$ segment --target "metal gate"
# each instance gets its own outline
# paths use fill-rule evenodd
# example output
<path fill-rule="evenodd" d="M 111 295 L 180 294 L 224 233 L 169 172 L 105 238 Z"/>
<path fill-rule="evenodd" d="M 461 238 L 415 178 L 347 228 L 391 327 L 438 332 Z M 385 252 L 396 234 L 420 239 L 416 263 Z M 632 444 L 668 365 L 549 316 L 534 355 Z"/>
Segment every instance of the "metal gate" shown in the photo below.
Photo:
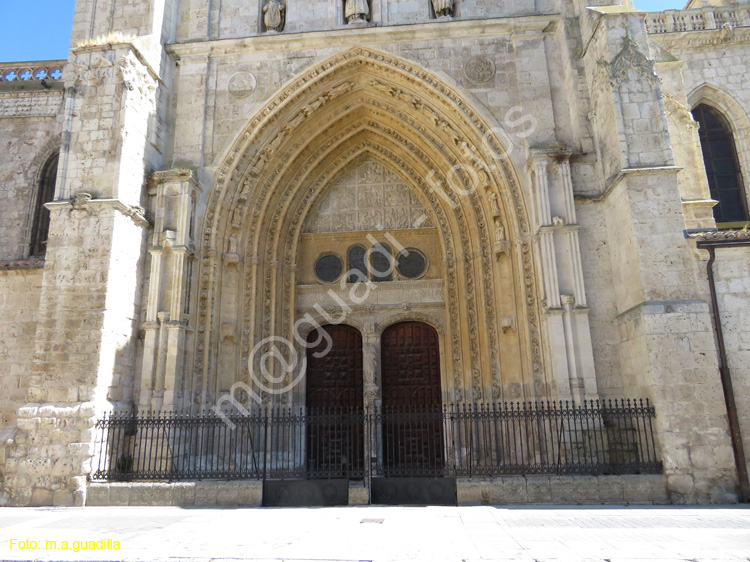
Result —
<path fill-rule="evenodd" d="M 384 331 L 381 341 L 382 365 L 382 394 L 383 406 L 376 419 L 382 429 L 382 460 L 381 473 L 386 477 L 442 476 L 445 463 L 439 345 L 437 332 L 427 324 L 416 322 L 406 322 L 392 325 Z"/>
<path fill-rule="evenodd" d="M 362 337 L 358 329 L 345 325 L 328 325 L 311 333 L 308 337 L 309 346 L 307 354 L 306 393 L 307 411 L 315 413 L 306 429 L 307 479 L 339 477 L 344 478 L 362 477 L 364 465 L 364 426 L 362 422 L 363 410 L 363 380 Z"/>

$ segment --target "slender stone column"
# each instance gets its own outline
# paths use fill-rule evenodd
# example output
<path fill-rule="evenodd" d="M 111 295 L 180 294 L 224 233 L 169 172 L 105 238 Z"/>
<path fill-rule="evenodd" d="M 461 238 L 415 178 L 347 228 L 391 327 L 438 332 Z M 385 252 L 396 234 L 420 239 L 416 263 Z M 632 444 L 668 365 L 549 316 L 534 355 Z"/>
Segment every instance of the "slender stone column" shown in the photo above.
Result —
<path fill-rule="evenodd" d="M 141 384 L 141 396 L 140 407 L 145 409 L 170 410 L 180 407 L 179 384 L 184 362 L 186 333 L 189 328 L 189 317 L 186 313 L 186 304 L 189 303 L 192 271 L 190 264 L 195 258 L 193 235 L 193 202 L 200 189 L 190 170 L 172 170 L 154 173 L 152 192 L 156 195 L 154 212 L 155 222 L 152 236 L 151 263 L 147 301 L 146 336 Z"/>

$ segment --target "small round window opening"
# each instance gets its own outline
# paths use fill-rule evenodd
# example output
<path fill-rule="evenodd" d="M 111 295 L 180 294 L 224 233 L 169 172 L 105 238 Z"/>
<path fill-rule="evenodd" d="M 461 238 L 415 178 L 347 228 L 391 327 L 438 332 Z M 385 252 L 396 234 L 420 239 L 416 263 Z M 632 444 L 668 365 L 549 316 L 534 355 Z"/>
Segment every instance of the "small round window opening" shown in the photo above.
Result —
<path fill-rule="evenodd" d="M 343 272 L 343 262 L 340 257 L 334 254 L 324 254 L 317 259 L 314 266 L 315 275 L 320 281 L 328 283 L 333 283 L 340 277 Z"/>
<path fill-rule="evenodd" d="M 397 271 L 402 278 L 409 279 L 417 279 L 424 275 L 427 269 L 427 260 L 424 254 L 418 250 L 411 248 L 400 253 L 397 258 Z"/>

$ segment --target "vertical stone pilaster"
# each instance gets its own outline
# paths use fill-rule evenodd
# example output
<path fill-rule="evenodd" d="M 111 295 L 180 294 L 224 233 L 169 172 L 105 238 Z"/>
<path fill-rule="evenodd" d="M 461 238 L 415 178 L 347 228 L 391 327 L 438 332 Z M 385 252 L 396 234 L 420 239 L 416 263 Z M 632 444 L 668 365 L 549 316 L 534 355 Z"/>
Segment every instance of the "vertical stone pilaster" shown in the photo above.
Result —
<path fill-rule="evenodd" d="M 719 376 L 717 356 L 706 291 L 697 285 L 688 244 L 683 235 L 684 223 L 676 171 L 663 169 L 648 172 L 628 174 L 612 191 L 606 202 L 611 240 L 620 240 L 612 247 L 613 287 L 617 300 L 618 315 L 616 319 L 620 334 L 620 365 L 623 385 L 626 390 L 652 399 L 657 413 L 655 429 L 664 463 L 671 500 L 676 503 L 702 503 L 727 502 L 735 490 L 735 470 Z"/>
<path fill-rule="evenodd" d="M 189 263 L 195 259 L 192 226 L 194 220 L 192 203 L 200 189 L 192 173 L 186 169 L 154 173 L 155 221 L 150 252 L 152 259 L 147 297 L 147 317 L 144 323 L 145 337 L 143 369 L 141 375 L 141 394 L 139 406 L 145 409 L 173 409 L 180 406 L 179 377 L 182 373 L 186 332 L 189 328 L 186 307 L 190 297 L 187 293 L 191 284 L 188 278 L 192 273 Z"/>
<path fill-rule="evenodd" d="M 382 395 L 380 371 L 379 343 L 380 339 L 376 331 L 376 327 L 374 323 L 370 322 L 366 324 L 362 333 L 363 341 L 363 371 L 364 393 L 364 406 L 371 410 L 382 403 Z"/>

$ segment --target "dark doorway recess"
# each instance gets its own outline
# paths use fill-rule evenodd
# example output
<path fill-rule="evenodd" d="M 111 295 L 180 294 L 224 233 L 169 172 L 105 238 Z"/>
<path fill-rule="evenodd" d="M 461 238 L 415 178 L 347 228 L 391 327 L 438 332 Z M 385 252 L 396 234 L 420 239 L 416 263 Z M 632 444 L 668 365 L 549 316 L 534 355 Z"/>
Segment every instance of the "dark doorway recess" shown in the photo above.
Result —
<path fill-rule="evenodd" d="M 321 328 L 327 335 L 314 331 L 308 337 L 308 344 L 318 343 L 307 350 L 306 399 L 306 453 L 307 477 L 311 479 L 332 478 L 359 479 L 364 478 L 364 437 L 362 337 L 357 329 L 344 325 L 328 325 Z"/>
<path fill-rule="evenodd" d="M 388 327 L 382 335 L 382 385 L 383 407 L 381 412 L 383 459 L 383 473 L 386 477 L 441 476 L 444 466 L 442 402 L 439 343 L 438 334 L 431 326 L 418 322 L 404 322 Z"/>

